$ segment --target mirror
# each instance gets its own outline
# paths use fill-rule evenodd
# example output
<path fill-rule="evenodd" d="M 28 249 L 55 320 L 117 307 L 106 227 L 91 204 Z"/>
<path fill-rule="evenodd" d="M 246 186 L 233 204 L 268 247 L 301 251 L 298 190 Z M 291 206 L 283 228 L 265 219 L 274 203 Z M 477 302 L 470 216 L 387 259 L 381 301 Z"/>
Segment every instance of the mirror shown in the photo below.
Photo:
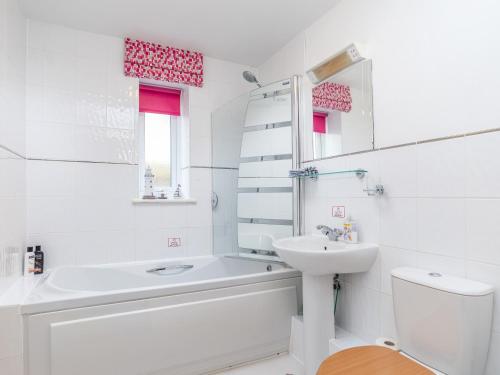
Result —
<path fill-rule="evenodd" d="M 363 60 L 352 65 L 313 87 L 312 92 L 313 124 L 312 128 L 313 150 L 313 158 L 318 159 L 374 149 L 374 130 L 372 100 L 372 60 Z"/>

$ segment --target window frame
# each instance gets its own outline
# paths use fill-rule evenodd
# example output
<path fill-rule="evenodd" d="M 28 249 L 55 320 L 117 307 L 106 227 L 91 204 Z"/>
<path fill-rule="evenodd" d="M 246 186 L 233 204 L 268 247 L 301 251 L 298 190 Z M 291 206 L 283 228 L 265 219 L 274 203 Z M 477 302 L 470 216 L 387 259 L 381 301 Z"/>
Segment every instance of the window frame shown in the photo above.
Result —
<path fill-rule="evenodd" d="M 170 163 L 171 187 L 159 187 L 169 196 L 173 195 L 179 183 L 180 173 L 180 160 L 179 153 L 181 149 L 180 146 L 180 130 L 179 128 L 182 122 L 179 116 L 170 116 Z M 139 178 L 139 190 L 141 198 L 144 194 L 144 176 L 146 168 L 145 161 L 145 112 L 139 112 L 138 127 L 138 142 Z M 157 187 L 155 185 L 154 192 L 158 193 Z"/>

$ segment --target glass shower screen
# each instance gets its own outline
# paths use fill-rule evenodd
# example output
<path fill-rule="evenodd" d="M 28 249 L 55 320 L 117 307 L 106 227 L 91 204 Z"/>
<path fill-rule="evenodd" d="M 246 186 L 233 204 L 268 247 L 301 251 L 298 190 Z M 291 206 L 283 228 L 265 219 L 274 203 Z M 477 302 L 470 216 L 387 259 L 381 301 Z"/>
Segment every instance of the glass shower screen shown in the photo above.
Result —
<path fill-rule="evenodd" d="M 276 256 L 271 243 L 275 239 L 294 235 L 294 217 L 297 221 L 298 182 L 288 177 L 289 170 L 296 168 L 295 146 L 298 116 L 293 116 L 298 107 L 294 93 L 293 80 L 288 79 L 264 86 L 234 100 L 213 112 L 212 116 L 213 236 L 214 254 L 229 254 L 254 257 Z"/>

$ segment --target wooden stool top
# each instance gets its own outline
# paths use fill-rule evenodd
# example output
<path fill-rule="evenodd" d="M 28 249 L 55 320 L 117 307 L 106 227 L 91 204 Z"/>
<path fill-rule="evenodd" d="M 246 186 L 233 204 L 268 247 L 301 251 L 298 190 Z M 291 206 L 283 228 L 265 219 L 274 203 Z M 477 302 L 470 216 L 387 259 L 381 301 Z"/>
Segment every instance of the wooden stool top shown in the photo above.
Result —
<path fill-rule="evenodd" d="M 431 371 L 419 364 L 390 349 L 378 346 L 362 346 L 344 350 L 334 354 L 326 359 L 321 365 L 316 375 L 434 375 Z"/>

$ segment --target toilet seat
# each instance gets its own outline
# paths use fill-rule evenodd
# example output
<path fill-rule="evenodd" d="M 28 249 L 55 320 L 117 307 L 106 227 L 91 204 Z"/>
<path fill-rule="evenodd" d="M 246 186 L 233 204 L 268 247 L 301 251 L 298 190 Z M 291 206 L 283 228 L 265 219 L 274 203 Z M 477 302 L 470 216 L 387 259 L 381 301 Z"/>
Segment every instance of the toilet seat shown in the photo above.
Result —
<path fill-rule="evenodd" d="M 329 357 L 322 363 L 316 375 L 434 375 L 434 372 L 413 360 L 393 350 L 379 346 L 366 346 L 356 347 L 340 351 Z"/>

